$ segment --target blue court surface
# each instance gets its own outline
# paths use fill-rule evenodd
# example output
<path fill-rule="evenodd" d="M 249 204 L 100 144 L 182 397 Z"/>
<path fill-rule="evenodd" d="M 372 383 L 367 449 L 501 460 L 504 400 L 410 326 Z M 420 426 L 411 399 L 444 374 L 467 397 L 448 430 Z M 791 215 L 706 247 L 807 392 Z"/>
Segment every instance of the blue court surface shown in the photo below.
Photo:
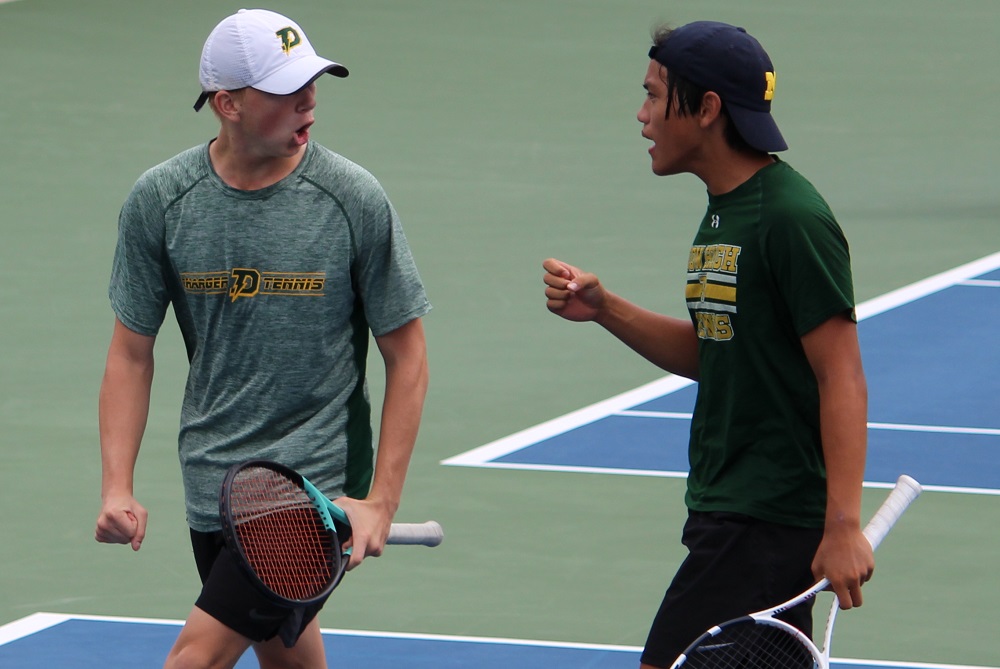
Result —
<path fill-rule="evenodd" d="M 330 666 L 372 669 L 395 669 L 402 666 L 416 669 L 633 669 L 638 666 L 639 648 L 499 639 L 324 630 L 324 637 Z M 39 613 L 0 627 L 0 669 L 142 669 L 160 667 L 179 630 L 181 622 Z M 833 659 L 832 667 L 959 669 L 963 665 L 940 665 Z M 242 669 L 258 666 L 252 654 L 247 654 L 235 667 Z"/>
<path fill-rule="evenodd" d="M 1000 376 L 995 374 L 997 332 L 1000 328 L 1000 252 L 858 305 L 859 335 L 869 389 L 869 451 L 865 486 L 890 487 L 903 472 L 922 482 L 925 490 L 1000 495 L 1000 413 L 995 409 L 1000 390 Z M 687 475 L 687 440 L 696 387 L 689 379 L 670 376 L 443 461 L 448 465 L 682 477 Z"/>

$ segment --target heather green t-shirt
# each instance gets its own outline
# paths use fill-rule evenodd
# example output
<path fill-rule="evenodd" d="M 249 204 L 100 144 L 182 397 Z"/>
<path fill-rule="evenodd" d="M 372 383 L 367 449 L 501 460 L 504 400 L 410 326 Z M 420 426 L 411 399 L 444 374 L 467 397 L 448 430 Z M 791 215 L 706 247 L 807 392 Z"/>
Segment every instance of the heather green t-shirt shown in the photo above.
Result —
<path fill-rule="evenodd" d="M 700 379 L 691 432 L 687 504 L 693 510 L 738 512 L 768 521 L 796 526 L 822 527 L 826 502 L 825 469 L 820 439 L 818 386 L 799 338 L 837 313 L 853 312 L 854 301 L 848 244 L 827 204 L 811 184 L 784 162 L 775 162 L 730 193 L 712 197 L 691 249 L 686 290 L 687 304 L 699 338 Z"/>
<path fill-rule="evenodd" d="M 142 175 L 122 208 L 109 294 L 114 312 L 126 327 L 141 334 L 156 335 L 171 304 L 185 342 L 190 365 L 180 419 L 179 446 L 189 526 L 202 532 L 219 529 L 218 494 L 225 471 L 231 464 L 255 457 L 272 459 L 297 469 L 328 495 L 365 496 L 371 481 L 373 453 L 369 402 L 365 378 L 369 333 L 382 336 L 427 313 L 430 307 L 395 210 L 376 179 L 361 167 L 313 142 L 295 171 L 280 182 L 258 191 L 239 191 L 228 186 L 212 171 L 207 144 L 188 150 Z"/>

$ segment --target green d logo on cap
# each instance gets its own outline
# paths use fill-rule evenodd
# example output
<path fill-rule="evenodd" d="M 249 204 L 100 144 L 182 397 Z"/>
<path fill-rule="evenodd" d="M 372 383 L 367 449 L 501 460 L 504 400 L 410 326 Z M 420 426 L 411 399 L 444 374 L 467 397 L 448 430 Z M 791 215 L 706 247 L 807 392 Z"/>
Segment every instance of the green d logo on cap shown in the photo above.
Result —
<path fill-rule="evenodd" d="M 275 34 L 281 39 L 282 45 L 282 49 L 286 55 L 289 55 L 291 49 L 301 44 L 302 40 L 298 32 L 293 27 L 288 27 L 278 30 Z"/>

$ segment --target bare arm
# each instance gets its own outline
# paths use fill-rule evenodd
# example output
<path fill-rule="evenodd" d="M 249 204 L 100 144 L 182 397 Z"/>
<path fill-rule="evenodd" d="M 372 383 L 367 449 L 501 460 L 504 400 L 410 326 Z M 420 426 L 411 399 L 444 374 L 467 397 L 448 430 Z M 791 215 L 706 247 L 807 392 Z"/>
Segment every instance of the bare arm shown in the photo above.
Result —
<path fill-rule="evenodd" d="M 373 482 L 368 496 L 362 501 L 342 498 L 336 501 L 347 513 L 352 525 L 352 554 L 349 568 L 354 568 L 367 556 L 377 556 L 381 554 L 394 514 L 399 506 L 406 475 L 418 433 L 429 377 L 425 339 L 421 319 L 416 319 L 376 340 L 386 368 L 386 383 Z"/>
<path fill-rule="evenodd" d="M 699 372 L 697 339 L 693 324 L 689 320 L 670 317 L 644 309 L 605 289 L 596 276 L 554 259 L 544 261 L 547 309 L 569 321 L 595 321 L 644 358 L 665 371 L 697 380 Z"/>
<path fill-rule="evenodd" d="M 96 541 L 107 543 L 127 543 L 138 551 L 145 536 L 147 512 L 133 497 L 133 473 L 148 415 L 153 369 L 153 349 L 155 338 L 138 334 L 130 330 L 116 319 L 99 397 L 99 417 L 102 465 L 102 505 L 95 532 Z"/>
<path fill-rule="evenodd" d="M 824 535 L 812 566 L 815 576 L 828 578 L 844 609 L 862 605 L 861 586 L 870 578 L 874 569 L 874 559 L 871 547 L 861 530 L 861 501 L 867 442 L 867 390 L 858 343 L 856 325 L 845 313 L 834 317 L 803 336 L 802 341 L 808 359 L 816 376 L 819 388 L 822 447 L 827 470 L 827 505 Z"/>

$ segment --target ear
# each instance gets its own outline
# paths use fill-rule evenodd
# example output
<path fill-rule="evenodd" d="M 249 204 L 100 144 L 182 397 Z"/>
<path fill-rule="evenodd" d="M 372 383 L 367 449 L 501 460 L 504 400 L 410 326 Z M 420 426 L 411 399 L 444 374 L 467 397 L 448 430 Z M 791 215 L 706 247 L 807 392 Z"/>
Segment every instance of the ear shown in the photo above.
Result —
<path fill-rule="evenodd" d="M 699 111 L 699 123 L 702 128 L 707 128 L 718 119 L 722 114 L 722 102 L 718 94 L 712 91 L 707 91 L 704 95 L 702 99 L 701 107 Z"/>
<path fill-rule="evenodd" d="M 222 90 L 215 93 L 210 100 L 211 104 L 219 117 L 225 119 L 232 121 L 238 121 L 240 116 L 240 112 L 242 105 L 240 100 L 229 91 Z"/>

